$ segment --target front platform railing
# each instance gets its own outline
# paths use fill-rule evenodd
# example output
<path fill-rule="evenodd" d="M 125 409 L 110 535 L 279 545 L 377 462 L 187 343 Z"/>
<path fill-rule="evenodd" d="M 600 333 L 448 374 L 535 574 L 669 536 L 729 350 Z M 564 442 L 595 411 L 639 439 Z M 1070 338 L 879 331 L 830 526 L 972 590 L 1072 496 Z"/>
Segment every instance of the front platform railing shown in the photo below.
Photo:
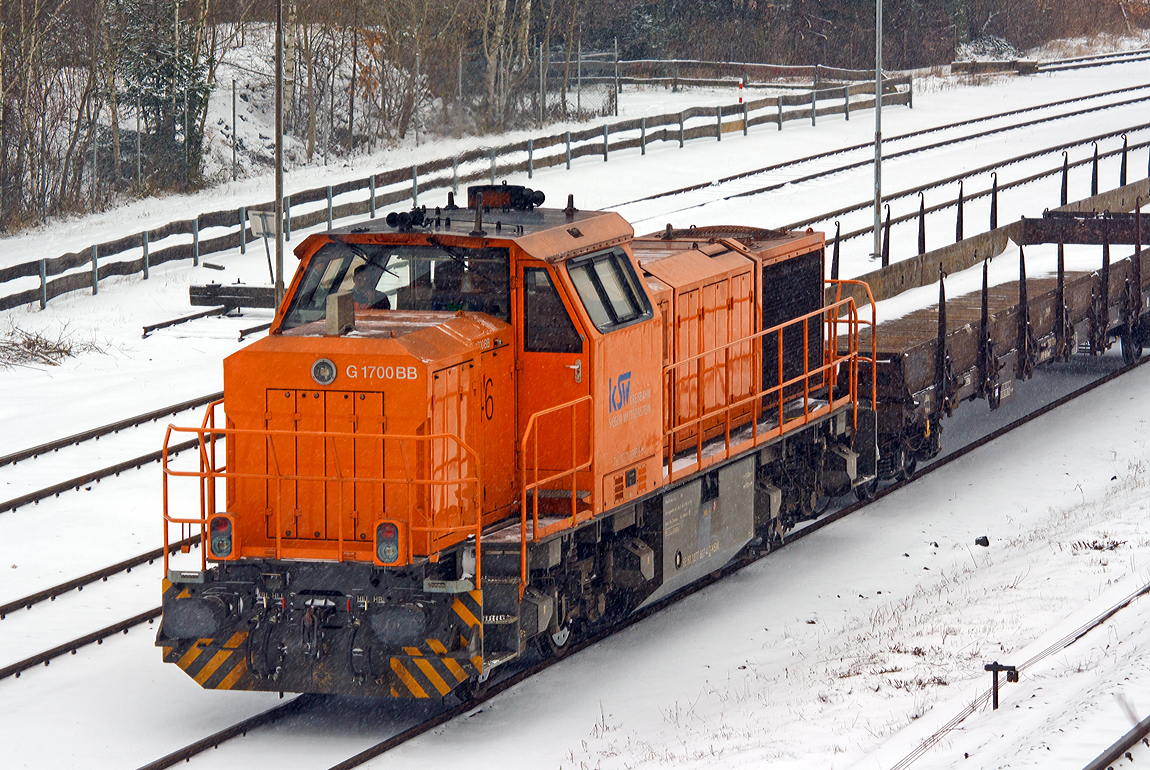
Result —
<path fill-rule="evenodd" d="M 215 410 L 224 403 L 221 399 L 211 404 L 199 428 L 168 426 L 164 440 L 163 472 L 164 570 L 168 574 L 171 528 L 178 525 L 181 540 L 189 539 L 198 529 L 201 544 L 200 569 L 207 570 L 207 527 L 210 516 L 230 512 L 237 518 L 237 537 L 242 548 L 246 531 L 249 539 L 254 525 L 243 517 L 243 512 L 220 510 L 218 502 L 227 498 L 219 492 L 218 485 L 244 480 L 275 484 L 274 506 L 270 502 L 276 538 L 256 537 L 263 558 L 307 558 L 336 561 L 370 561 L 374 557 L 360 558 L 363 542 L 348 537 L 344 527 L 345 495 L 357 485 L 369 484 L 379 488 L 379 501 L 384 499 L 382 492 L 389 486 L 402 486 L 407 490 L 405 510 L 375 510 L 375 521 L 397 521 L 407 527 L 405 563 L 410 564 L 415 556 L 413 534 L 427 534 L 431 546 L 427 555 L 432 562 L 437 560 L 436 538 L 456 534 L 475 537 L 475 587 L 481 586 L 481 467 L 477 452 L 453 434 L 408 435 L 384 433 L 374 434 L 326 431 L 304 431 L 216 428 Z M 336 485 L 339 497 L 337 533 L 334 539 L 308 539 L 305 546 L 286 546 L 282 524 L 284 483 L 313 482 Z M 339 457 L 339 443 L 377 441 L 383 455 L 383 442 L 398 442 L 404 472 L 403 476 L 376 476 L 344 475 Z M 321 439 L 334 462 L 328 464 L 336 473 L 320 475 L 283 472 L 275 452 L 275 441 L 290 438 Z M 474 475 L 434 479 L 435 469 L 427 473 L 428 461 L 412 460 L 409 445 L 432 447 L 436 440 L 455 445 L 475 470 Z M 263 439 L 267 450 L 267 472 L 230 470 L 220 460 L 220 443 Z M 170 466 L 167 450 L 174 436 L 191 433 L 199 438 L 199 470 L 178 470 Z M 170 480 L 176 477 L 197 480 L 200 512 L 195 517 L 172 514 Z M 417 489 L 446 489 L 457 486 L 460 511 L 450 514 L 432 505 L 418 513 L 415 506 L 425 496 L 412 494 Z M 416 524 L 419 518 L 429 522 L 449 516 L 464 523 L 455 525 Z M 367 541 L 374 548 L 374 535 Z M 462 466 L 458 459 L 450 462 Z M 345 550 L 352 545 L 358 550 Z"/>

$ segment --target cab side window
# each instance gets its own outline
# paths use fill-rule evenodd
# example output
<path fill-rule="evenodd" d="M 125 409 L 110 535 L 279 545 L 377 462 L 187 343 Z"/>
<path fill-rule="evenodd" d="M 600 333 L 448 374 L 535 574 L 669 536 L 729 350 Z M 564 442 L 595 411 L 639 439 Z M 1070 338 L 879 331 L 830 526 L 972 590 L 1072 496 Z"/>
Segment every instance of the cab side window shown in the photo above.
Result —
<path fill-rule="evenodd" d="M 568 266 L 568 272 L 579 296 L 592 321 L 598 330 L 605 333 L 653 317 L 653 311 L 645 293 L 641 289 L 635 272 L 625 253 L 613 250 L 574 260 Z"/>
<path fill-rule="evenodd" d="M 524 272 L 524 349 L 531 352 L 582 353 L 582 340 L 546 270 L 541 268 L 526 268 Z"/>

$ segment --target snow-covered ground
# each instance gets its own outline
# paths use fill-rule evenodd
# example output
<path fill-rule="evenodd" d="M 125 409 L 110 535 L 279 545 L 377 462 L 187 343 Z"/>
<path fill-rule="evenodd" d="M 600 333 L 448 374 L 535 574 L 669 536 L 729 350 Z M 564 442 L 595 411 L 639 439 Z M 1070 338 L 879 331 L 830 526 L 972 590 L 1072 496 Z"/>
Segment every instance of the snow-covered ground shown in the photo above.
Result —
<path fill-rule="evenodd" d="M 1150 466 L 1144 401 L 1150 368 L 1121 379 L 719 583 L 374 763 L 378 768 L 466 764 L 482 767 L 721 767 L 778 763 L 803 767 L 890 767 L 969 702 L 989 681 L 984 662 L 1019 663 L 1146 581 Z M 0 323 L 95 341 L 104 349 L 54 366 L 0 370 L 0 454 L 219 389 L 221 358 L 239 347 L 238 330 L 269 320 L 268 311 L 253 311 L 238 319 L 205 319 L 140 338 L 140 326 L 189 312 L 187 287 L 210 280 L 267 282 L 263 245 L 254 242 L 246 253 L 213 254 L 223 273 L 174 263 L 153 269 L 150 279 L 112 278 L 94 298 L 81 291 L 52 301 L 45 312 L 25 307 L 4 313 Z M 135 767 L 274 702 L 276 696 L 202 691 L 179 670 L 162 664 L 145 628 L 0 683 L 0 733 L 9 767 Z M 1147 600 L 1139 600 L 1100 629 L 1026 671 L 1022 682 L 1004 689 L 1004 711 L 976 713 L 915 766 L 1081 766 L 1131 725 L 1114 696 L 1125 696 L 1141 718 L 1150 707 L 1150 677 L 1139 651 L 1148 643 Z M 0 602 L 24 595 L 159 545 L 159 472 L 153 467 L 0 516 Z M 808 126 L 764 127 L 714 143 L 657 146 L 540 172 L 530 183 L 558 202 L 572 191 L 580 208 L 619 205 L 657 189 L 670 189 L 869 139 L 873 114 L 865 112 Z M 890 136 L 934 124 L 1150 81 L 1150 64 L 1127 65 L 933 90 L 907 108 L 884 111 L 884 134 Z M 340 701 L 341 714 L 234 742 L 195 761 L 203 766 L 326 767 L 414 717 L 407 707 Z M 0 665 L 159 603 L 158 565 L 0 620 Z M 233 183 L 197 196 L 156 200 L 0 241 L 0 265 L 56 254 L 200 212 L 271 198 L 268 178 Z M 772 194 L 687 208 L 675 199 L 629 212 L 639 231 L 719 221 L 774 226 L 868 198 L 868 172 L 786 187 Z M 1143 105 L 979 140 L 929 158 L 890 163 L 888 190 L 953 174 L 1000 157 L 1147 120 Z M 1057 180 L 1000 199 L 1000 221 L 1038 213 L 1058 198 Z M 294 173 L 288 187 L 301 189 L 378 170 L 377 167 L 315 168 Z M 0 472 L 0 498 L 11 498 L 24 481 L 20 465 Z M 928 237 L 945 244 L 954 222 L 948 215 L 928 222 Z M 969 232 L 986 217 L 984 200 L 966 209 Z M 872 269 L 862 245 L 857 245 L 849 274 Z M 896 252 L 910 252 L 913 226 L 895 235 Z M 1086 196 L 1088 172 L 1072 178 L 1071 198 Z M 417 150 L 436 158 L 463 146 L 447 143 Z M 1005 281 L 1013 278 L 1010 253 L 995 265 Z M 1103 166 L 1104 187 L 1116 185 L 1117 163 Z M 1039 275 L 1043 256 L 1028 254 L 1028 272 Z M 992 541 L 988 550 L 972 544 L 983 533 Z M 1145 168 L 1145 149 L 1131 168 Z"/>

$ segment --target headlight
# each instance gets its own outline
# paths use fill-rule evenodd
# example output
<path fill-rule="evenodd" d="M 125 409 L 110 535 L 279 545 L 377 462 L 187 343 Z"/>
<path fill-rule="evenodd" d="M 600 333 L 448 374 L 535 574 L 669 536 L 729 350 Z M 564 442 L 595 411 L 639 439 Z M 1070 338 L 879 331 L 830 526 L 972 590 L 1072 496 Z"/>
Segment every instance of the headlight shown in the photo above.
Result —
<path fill-rule="evenodd" d="M 336 379 L 337 373 L 336 366 L 331 360 L 324 358 L 316 361 L 311 368 L 311 375 L 316 382 L 321 385 L 329 385 Z"/>
<path fill-rule="evenodd" d="M 215 558 L 226 559 L 232 554 L 233 547 L 232 542 L 232 524 L 230 519 L 224 516 L 216 516 L 211 518 L 209 525 L 209 538 L 211 555 Z"/>
<path fill-rule="evenodd" d="M 379 562 L 386 565 L 394 565 L 400 561 L 400 534 L 398 526 L 392 522 L 383 522 L 378 525 L 376 531 L 376 554 Z"/>

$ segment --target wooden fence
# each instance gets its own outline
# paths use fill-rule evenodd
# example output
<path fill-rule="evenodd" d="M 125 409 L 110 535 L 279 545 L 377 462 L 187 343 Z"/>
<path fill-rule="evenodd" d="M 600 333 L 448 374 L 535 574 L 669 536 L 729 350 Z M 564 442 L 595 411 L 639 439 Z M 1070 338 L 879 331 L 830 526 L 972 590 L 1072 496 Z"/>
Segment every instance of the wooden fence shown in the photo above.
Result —
<path fill-rule="evenodd" d="M 807 120 L 816 125 L 818 117 L 850 113 L 875 107 L 873 73 L 818 67 L 790 67 L 734 64 L 721 66 L 770 68 L 776 77 L 785 75 L 820 80 L 808 93 L 790 93 L 718 107 L 696 107 L 679 112 L 628 120 L 465 152 L 455 157 L 384 172 L 361 179 L 285 195 L 285 230 L 289 241 L 292 229 L 306 229 L 324 222 L 365 214 L 374 217 L 379 208 L 409 201 L 416 207 L 421 194 L 430 190 L 459 189 L 459 185 L 484 180 L 494 183 L 497 177 L 526 172 L 529 178 L 539 169 L 563 165 L 569 169 L 574 159 L 601 155 L 606 162 L 612 152 L 637 148 L 645 154 L 647 145 L 654 142 L 684 142 L 705 139 L 721 141 L 724 134 L 741 131 L 745 136 L 750 127 L 771 124 L 781 131 L 785 122 Z M 0 269 L 0 286 L 22 278 L 39 278 L 37 287 L 0 294 L 0 311 L 37 302 L 42 310 L 50 299 L 72 291 L 88 289 L 97 294 L 100 280 L 113 276 L 141 274 L 147 280 L 151 267 L 175 260 L 190 259 L 196 266 L 203 255 L 240 248 L 255 239 L 247 220 L 248 209 L 274 210 L 274 201 L 257 205 L 211 212 L 53 258 L 44 258 Z M 910 75 L 884 80 L 883 104 L 913 106 L 913 86 Z M 172 236 L 191 236 L 191 241 L 152 250 L 149 246 Z M 335 204 L 336 197 L 366 190 L 366 199 Z M 292 208 L 324 201 L 322 208 L 292 214 Z M 220 228 L 233 231 L 202 240 L 200 232 Z M 128 252 L 141 254 L 133 259 L 114 259 Z"/>

